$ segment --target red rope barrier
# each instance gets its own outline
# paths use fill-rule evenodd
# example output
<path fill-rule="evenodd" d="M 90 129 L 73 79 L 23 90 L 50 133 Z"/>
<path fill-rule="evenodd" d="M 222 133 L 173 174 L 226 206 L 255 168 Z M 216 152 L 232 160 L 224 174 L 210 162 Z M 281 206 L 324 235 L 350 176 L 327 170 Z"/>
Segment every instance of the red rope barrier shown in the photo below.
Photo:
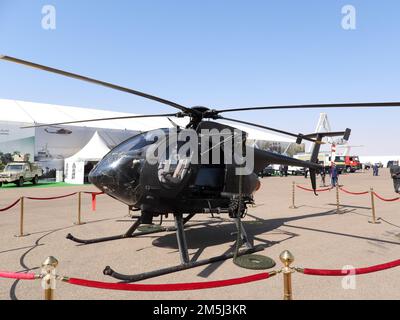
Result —
<path fill-rule="evenodd" d="M 12 204 L 5 208 L 1 209 L 0 208 L 0 212 L 3 212 L 8 210 L 12 208 L 18 204 L 21 200 L 22 199 L 19 199 L 17 200 Z"/>
<path fill-rule="evenodd" d="M 345 193 L 352 195 L 364 195 L 369 194 L 369 191 L 361 192 L 351 192 L 347 190 L 343 189 L 345 188 L 340 187 L 339 189 Z"/>
<path fill-rule="evenodd" d="M 26 199 L 33 200 L 54 200 L 61 199 L 65 198 L 70 197 L 77 194 L 77 192 L 69 194 L 65 195 L 52 197 L 45 198 L 31 197 L 25 197 Z"/>
<path fill-rule="evenodd" d="M 103 192 L 82 192 L 85 194 L 89 194 L 97 196 L 98 195 L 102 195 L 105 193 Z"/>
<path fill-rule="evenodd" d="M 299 185 L 296 185 L 296 187 L 305 191 L 314 192 L 314 190 L 312 189 L 308 189 L 310 188 L 303 187 Z M 322 189 L 317 189 L 316 192 L 324 192 L 329 191 L 333 189 L 331 186 L 330 188 Z"/>
<path fill-rule="evenodd" d="M 82 192 L 85 194 L 90 194 L 92 198 L 92 211 L 96 211 L 96 198 L 98 195 L 102 195 L 105 193 L 103 192 Z"/>
<path fill-rule="evenodd" d="M 400 266 L 400 259 L 391 262 L 374 266 L 364 268 L 360 268 L 344 270 L 333 270 L 313 269 L 309 269 L 307 268 L 303 270 L 303 273 L 307 275 L 324 276 L 343 276 L 351 274 L 352 275 L 359 275 L 377 272 L 393 268 Z"/>
<path fill-rule="evenodd" d="M 253 282 L 267 279 L 272 275 L 269 273 L 263 273 L 240 278 L 207 282 L 172 284 L 137 284 L 115 283 L 110 283 L 87 280 L 83 279 L 71 278 L 66 280 L 67 283 L 75 285 L 103 289 L 129 291 L 156 291 L 160 292 L 173 291 L 177 291 L 198 290 L 222 287 L 230 286 Z"/>
<path fill-rule="evenodd" d="M 34 280 L 36 279 L 36 275 L 32 273 L 20 273 L 4 272 L 0 271 L 0 278 L 16 279 L 21 280 Z"/>
<path fill-rule="evenodd" d="M 379 199 L 386 202 L 394 202 L 400 200 L 400 197 L 389 199 L 384 198 L 379 195 L 378 194 L 374 192 L 373 194 Z"/>

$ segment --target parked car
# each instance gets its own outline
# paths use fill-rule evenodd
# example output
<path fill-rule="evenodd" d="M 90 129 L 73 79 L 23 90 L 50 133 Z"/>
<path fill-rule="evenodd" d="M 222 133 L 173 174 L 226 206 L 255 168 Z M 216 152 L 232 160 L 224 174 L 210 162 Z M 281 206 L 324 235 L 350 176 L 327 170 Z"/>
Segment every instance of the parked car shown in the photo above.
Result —
<path fill-rule="evenodd" d="M 33 184 L 37 184 L 40 178 L 43 174 L 43 170 L 36 164 L 28 162 L 11 162 L 6 165 L 4 169 L 0 174 L 0 188 L 4 184 L 8 184 L 15 183 L 18 187 L 22 187 L 25 182 L 32 182 Z"/>
<path fill-rule="evenodd" d="M 291 174 L 296 176 L 299 175 L 304 175 L 305 171 L 306 170 L 302 167 L 289 166 L 288 171 Z"/>
<path fill-rule="evenodd" d="M 275 175 L 275 170 L 271 165 L 269 166 L 268 166 L 261 171 L 258 175 L 261 177 L 271 176 Z"/>
<path fill-rule="evenodd" d="M 372 163 L 370 162 L 365 163 L 363 164 L 365 169 L 366 170 L 370 170 L 372 167 Z"/>

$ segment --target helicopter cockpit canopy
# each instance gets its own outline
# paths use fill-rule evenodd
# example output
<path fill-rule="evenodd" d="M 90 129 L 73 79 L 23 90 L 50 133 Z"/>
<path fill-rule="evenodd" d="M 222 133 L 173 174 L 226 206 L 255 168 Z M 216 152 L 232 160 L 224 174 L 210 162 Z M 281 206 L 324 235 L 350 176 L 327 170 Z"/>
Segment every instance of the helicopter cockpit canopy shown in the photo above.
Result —
<path fill-rule="evenodd" d="M 139 190 L 137 189 L 139 184 L 141 171 L 146 160 L 146 152 L 148 147 L 156 143 L 157 139 L 160 135 L 160 130 L 155 130 L 139 134 L 123 142 L 108 153 L 96 166 L 91 172 L 89 176 L 90 182 L 97 186 L 97 187 L 111 196 L 116 198 L 130 205 L 137 200 Z M 162 129 L 161 132 L 166 132 L 168 129 Z"/>

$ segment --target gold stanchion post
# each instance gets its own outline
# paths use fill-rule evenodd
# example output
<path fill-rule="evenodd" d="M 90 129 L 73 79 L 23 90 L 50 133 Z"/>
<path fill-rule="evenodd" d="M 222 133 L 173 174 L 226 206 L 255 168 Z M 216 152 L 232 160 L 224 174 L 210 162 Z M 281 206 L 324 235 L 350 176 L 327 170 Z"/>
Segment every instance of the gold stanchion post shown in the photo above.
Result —
<path fill-rule="evenodd" d="M 372 224 L 378 224 L 381 223 L 377 221 L 376 216 L 375 199 L 374 190 L 372 187 L 370 190 L 371 202 L 372 220 L 368 222 Z"/>
<path fill-rule="evenodd" d="M 78 211 L 77 218 L 78 218 L 77 222 L 73 223 L 76 225 L 81 225 L 85 223 L 82 223 L 81 215 L 82 203 L 82 192 L 78 192 Z"/>
<path fill-rule="evenodd" d="M 337 214 L 341 214 L 342 213 L 340 209 L 340 201 L 339 186 L 337 183 L 336 188 L 336 200 L 337 210 Z"/>
<path fill-rule="evenodd" d="M 19 234 L 15 236 L 17 237 L 23 237 L 28 236 L 28 234 L 24 234 L 24 197 L 21 197 L 20 200 L 20 217 L 19 230 Z"/>
<path fill-rule="evenodd" d="M 283 269 L 282 269 L 284 285 L 284 300 L 293 300 L 292 287 L 292 274 L 295 270 L 291 267 L 291 265 L 294 261 L 294 257 L 291 252 L 286 250 L 287 251 L 282 252 L 280 256 L 280 259 L 284 265 Z"/>
<path fill-rule="evenodd" d="M 56 288 L 56 282 L 57 278 L 56 269 L 58 265 L 58 260 L 50 255 L 42 264 L 42 287 L 44 291 L 44 300 L 54 300 L 54 292 Z"/>
<path fill-rule="evenodd" d="M 293 180 L 292 185 L 292 205 L 288 208 L 293 209 L 297 209 L 296 205 L 295 204 L 295 192 L 296 184 Z"/>

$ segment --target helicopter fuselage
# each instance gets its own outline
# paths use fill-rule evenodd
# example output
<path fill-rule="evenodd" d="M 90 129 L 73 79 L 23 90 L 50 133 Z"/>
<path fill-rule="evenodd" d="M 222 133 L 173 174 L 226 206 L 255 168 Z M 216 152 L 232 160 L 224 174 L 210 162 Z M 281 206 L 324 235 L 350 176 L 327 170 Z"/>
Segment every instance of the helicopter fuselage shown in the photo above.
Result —
<path fill-rule="evenodd" d="M 204 149 L 200 148 L 190 151 L 184 155 L 180 155 L 172 148 L 169 140 L 173 134 L 168 129 L 162 129 L 163 138 L 156 141 L 152 138 L 160 136 L 160 130 L 142 133 L 127 140 L 112 150 L 102 159 L 89 175 L 90 181 L 107 194 L 129 206 L 145 211 L 150 212 L 154 215 L 172 213 L 218 213 L 231 211 L 232 201 L 239 193 L 239 179 L 241 183 L 241 192 L 247 201 L 251 201 L 252 195 L 259 186 L 258 176 L 253 172 L 241 177 L 236 174 L 237 164 L 224 162 L 226 155 L 221 146 L 211 141 L 207 143 L 206 157 L 210 157 L 217 147 L 220 152 L 218 161 L 205 161 L 209 163 L 194 162 L 193 154 L 197 152 L 198 158 L 204 159 Z M 233 128 L 212 122 L 211 128 L 228 129 L 233 132 Z M 197 132 L 210 127 L 210 122 L 204 122 Z M 155 161 L 149 161 L 149 154 L 155 154 Z M 176 131 L 181 134 L 185 129 Z M 223 142 L 230 139 L 225 136 Z M 167 145 L 163 152 L 162 145 Z"/>

